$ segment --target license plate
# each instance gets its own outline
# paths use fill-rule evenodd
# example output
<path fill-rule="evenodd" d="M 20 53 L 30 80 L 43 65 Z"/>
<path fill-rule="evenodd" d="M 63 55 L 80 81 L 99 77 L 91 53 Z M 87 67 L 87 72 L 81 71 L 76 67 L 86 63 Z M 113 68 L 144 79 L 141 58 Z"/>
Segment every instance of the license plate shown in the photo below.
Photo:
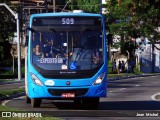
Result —
<path fill-rule="evenodd" d="M 72 98 L 75 97 L 75 93 L 62 93 L 62 97 L 68 98 Z"/>

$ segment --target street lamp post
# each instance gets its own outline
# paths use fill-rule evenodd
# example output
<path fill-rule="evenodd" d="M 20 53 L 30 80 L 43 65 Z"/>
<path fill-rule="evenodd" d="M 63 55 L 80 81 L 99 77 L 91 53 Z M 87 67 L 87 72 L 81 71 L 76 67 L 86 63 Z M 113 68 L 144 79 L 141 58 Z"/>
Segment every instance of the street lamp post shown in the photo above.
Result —
<path fill-rule="evenodd" d="M 54 10 L 53 12 L 57 11 L 56 10 L 55 5 L 55 3 L 56 5 L 55 0 L 53 0 L 53 4 Z"/>
<path fill-rule="evenodd" d="M 100 14 L 102 14 L 102 0 L 100 0 Z"/>
<path fill-rule="evenodd" d="M 20 50 L 21 52 L 20 47 L 20 30 L 19 29 L 20 25 L 19 18 L 19 14 L 14 12 L 13 10 L 9 8 L 9 6 L 4 3 L 0 3 L 0 6 L 3 6 L 7 8 L 15 18 L 17 22 L 17 49 L 18 63 L 18 80 L 21 80 L 22 76 L 21 78 L 21 53 Z"/>

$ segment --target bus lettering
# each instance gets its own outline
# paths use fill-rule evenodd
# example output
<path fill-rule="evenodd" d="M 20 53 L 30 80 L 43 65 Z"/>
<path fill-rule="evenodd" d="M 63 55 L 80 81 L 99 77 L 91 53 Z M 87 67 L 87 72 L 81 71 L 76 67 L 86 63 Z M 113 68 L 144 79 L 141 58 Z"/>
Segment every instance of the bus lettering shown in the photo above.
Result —
<path fill-rule="evenodd" d="M 74 19 L 72 18 L 62 18 L 62 24 L 74 24 Z"/>
<path fill-rule="evenodd" d="M 48 64 L 55 63 L 63 63 L 63 59 L 61 58 L 41 58 L 40 61 L 40 63 L 50 63 Z"/>

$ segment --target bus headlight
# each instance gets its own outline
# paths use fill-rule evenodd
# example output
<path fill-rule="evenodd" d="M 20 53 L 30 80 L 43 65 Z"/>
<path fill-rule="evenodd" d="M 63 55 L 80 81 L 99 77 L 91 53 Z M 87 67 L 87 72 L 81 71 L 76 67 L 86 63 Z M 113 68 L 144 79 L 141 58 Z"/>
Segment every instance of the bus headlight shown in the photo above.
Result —
<path fill-rule="evenodd" d="M 41 86 L 43 86 L 42 82 L 41 82 L 37 76 L 33 74 L 31 74 L 31 77 L 35 84 Z"/>
<path fill-rule="evenodd" d="M 105 77 L 106 73 L 101 73 L 98 77 L 94 82 L 93 85 L 96 85 L 101 84 Z"/>

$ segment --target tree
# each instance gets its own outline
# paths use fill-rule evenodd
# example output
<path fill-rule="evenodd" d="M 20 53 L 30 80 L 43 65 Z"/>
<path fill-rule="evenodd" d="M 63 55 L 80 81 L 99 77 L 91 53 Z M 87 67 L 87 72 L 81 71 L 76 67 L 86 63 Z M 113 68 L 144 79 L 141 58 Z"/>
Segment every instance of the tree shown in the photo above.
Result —
<path fill-rule="evenodd" d="M 160 48 L 157 48 L 157 46 L 155 46 L 156 42 L 158 42 L 160 39 L 160 28 L 159 30 L 160 24 L 160 5 L 159 7 L 160 1 L 158 0 L 139 0 L 138 2 L 135 0 L 134 1 L 134 3 L 136 7 L 135 9 L 135 13 L 137 17 L 137 20 L 134 20 L 134 24 L 136 25 L 136 28 L 139 32 L 140 33 L 148 38 L 154 47 L 155 47 L 160 50 Z"/>
<path fill-rule="evenodd" d="M 78 9 L 82 10 L 86 12 L 99 13 L 100 11 L 100 0 L 70 0 L 70 4 L 71 2 L 70 7 L 72 11 L 76 9 Z"/>
<path fill-rule="evenodd" d="M 16 26 L 14 17 L 5 7 L 1 6 L 0 9 L 0 45 L 1 43 L 0 49 L 1 53 L 0 51 L 0 60 L 4 60 L 9 57 L 11 57 L 10 54 L 10 50 L 8 49 L 10 49 L 9 45 L 10 47 L 10 41 L 11 39 L 9 38 L 13 37 L 14 33 L 15 30 L 16 32 Z M 9 4 L 9 0 L 0 0 L 0 3 L 4 3 Z"/>
<path fill-rule="evenodd" d="M 5 42 L 3 41 L 9 40 L 9 37 L 12 36 L 14 31 L 16 31 L 16 26 L 14 17 L 5 7 L 1 6 L 0 9 L 0 42 Z M 9 4 L 9 0 L 8 1 L 8 2 L 6 0 L 0 0 L 0 4 L 1 3 L 7 2 L 6 4 Z"/>
<path fill-rule="evenodd" d="M 144 36 L 148 38 L 152 44 L 156 47 L 154 44 L 158 41 L 160 40 L 160 30 L 158 29 L 160 26 L 160 6 L 159 8 L 160 1 L 158 0 L 110 0 L 107 5 L 108 11 L 109 11 L 107 24 L 108 26 L 108 32 L 112 34 L 115 34 L 120 35 L 124 34 L 125 38 L 136 38 L 140 36 Z"/>

